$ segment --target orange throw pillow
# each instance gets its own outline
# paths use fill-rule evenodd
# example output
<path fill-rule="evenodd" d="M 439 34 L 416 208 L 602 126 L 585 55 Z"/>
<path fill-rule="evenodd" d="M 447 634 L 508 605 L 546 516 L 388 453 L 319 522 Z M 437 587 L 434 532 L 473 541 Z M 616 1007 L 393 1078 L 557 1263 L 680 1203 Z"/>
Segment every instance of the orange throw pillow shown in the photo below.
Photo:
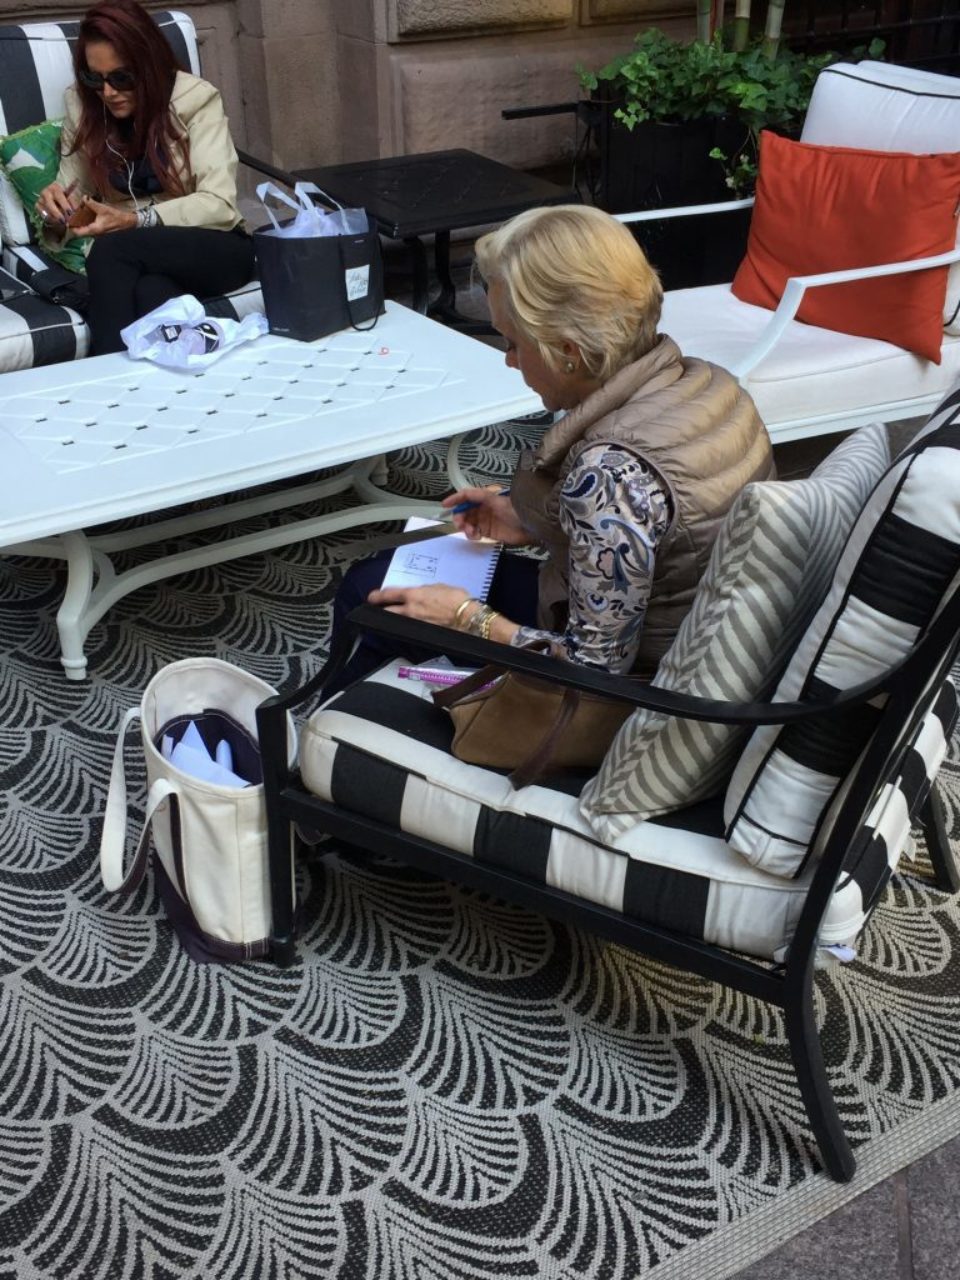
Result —
<path fill-rule="evenodd" d="M 949 251 L 956 243 L 958 201 L 960 197 L 960 153 L 921 155 L 821 146 L 794 142 L 767 131 L 761 134 L 759 172 L 746 256 L 733 281 L 732 292 L 740 300 L 770 309 L 777 307 L 789 277 L 916 259 Z M 807 289 L 796 318 L 816 326 L 892 343 L 940 364 L 947 267 L 912 273 Z"/>

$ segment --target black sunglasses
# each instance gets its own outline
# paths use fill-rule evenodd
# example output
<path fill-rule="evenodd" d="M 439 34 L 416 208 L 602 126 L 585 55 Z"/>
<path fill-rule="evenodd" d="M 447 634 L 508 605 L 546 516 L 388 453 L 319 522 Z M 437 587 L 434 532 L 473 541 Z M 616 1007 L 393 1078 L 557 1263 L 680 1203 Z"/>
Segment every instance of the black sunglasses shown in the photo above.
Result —
<path fill-rule="evenodd" d="M 84 68 L 78 72 L 78 78 L 83 85 L 93 90 L 102 91 L 105 83 L 110 85 L 113 89 L 119 92 L 125 92 L 134 89 L 136 85 L 136 78 L 131 71 L 121 68 L 103 74 Z"/>

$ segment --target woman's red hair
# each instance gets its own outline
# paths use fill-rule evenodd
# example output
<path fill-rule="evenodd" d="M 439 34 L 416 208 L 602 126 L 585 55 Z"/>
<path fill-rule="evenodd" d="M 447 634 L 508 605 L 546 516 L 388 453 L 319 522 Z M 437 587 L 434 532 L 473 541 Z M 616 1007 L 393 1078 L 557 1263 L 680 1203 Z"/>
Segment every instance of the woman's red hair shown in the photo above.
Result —
<path fill-rule="evenodd" d="M 106 200 L 119 198 L 108 177 L 117 162 L 107 147 L 107 140 L 131 162 L 146 156 L 164 191 L 172 195 L 185 194 L 184 174 L 178 172 L 175 163 L 177 152 L 187 166 L 186 139 L 182 139 L 168 107 L 179 67 L 171 47 L 148 13 L 134 0 L 105 0 L 88 10 L 81 22 L 74 52 L 74 65 L 81 108 L 80 119 L 72 150 L 84 154 L 96 186 Z M 89 44 L 107 43 L 113 46 L 123 66 L 136 76 L 136 104 L 130 135 L 120 135 L 98 92 L 82 84 L 78 72 L 88 69 L 86 54 Z"/>

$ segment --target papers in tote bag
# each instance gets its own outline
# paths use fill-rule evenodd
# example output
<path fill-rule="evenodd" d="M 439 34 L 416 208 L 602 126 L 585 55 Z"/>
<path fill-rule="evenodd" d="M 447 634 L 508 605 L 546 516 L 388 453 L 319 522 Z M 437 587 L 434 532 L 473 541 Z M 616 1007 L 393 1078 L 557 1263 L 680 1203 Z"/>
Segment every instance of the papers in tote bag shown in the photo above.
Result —
<path fill-rule="evenodd" d="M 236 774 L 233 770 L 232 752 L 229 743 L 222 739 L 216 746 L 215 757 L 211 755 L 195 723 L 191 719 L 179 741 L 174 743 L 172 736 L 165 734 L 161 741 L 161 754 L 182 771 L 194 777 L 223 786 L 243 788 L 250 785 L 249 781 Z"/>
<path fill-rule="evenodd" d="M 486 600 L 502 545 L 498 543 L 469 541 L 462 532 L 395 548 L 382 585 L 386 587 L 411 587 L 440 584 L 462 587 L 477 599 Z M 425 529 L 442 522 L 412 516 L 406 521 L 405 530 Z"/>

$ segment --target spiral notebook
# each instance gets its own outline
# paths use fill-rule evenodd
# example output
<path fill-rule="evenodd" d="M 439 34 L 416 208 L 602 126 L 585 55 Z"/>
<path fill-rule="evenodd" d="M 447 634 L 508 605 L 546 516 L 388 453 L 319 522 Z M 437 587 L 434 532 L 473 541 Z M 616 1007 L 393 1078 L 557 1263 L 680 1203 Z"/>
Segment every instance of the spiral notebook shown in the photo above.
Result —
<path fill-rule="evenodd" d="M 486 600 L 501 550 L 501 544 L 490 541 L 469 541 L 463 533 L 454 533 L 418 543 L 414 542 L 395 549 L 382 585 L 386 587 L 411 587 L 440 584 L 462 587 L 477 599 Z M 406 521 L 405 531 L 429 528 L 443 522 L 412 516 Z"/>

